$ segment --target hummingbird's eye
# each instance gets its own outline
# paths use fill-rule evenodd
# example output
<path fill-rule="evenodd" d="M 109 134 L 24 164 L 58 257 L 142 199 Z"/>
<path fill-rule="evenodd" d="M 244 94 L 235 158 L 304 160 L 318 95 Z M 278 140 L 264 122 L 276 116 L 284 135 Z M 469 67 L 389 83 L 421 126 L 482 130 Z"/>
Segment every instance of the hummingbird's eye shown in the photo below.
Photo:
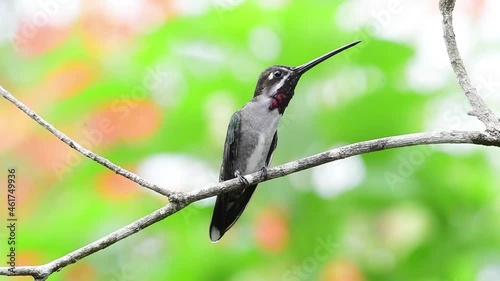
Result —
<path fill-rule="evenodd" d="M 282 76 L 282 72 L 280 71 L 275 71 L 273 74 L 274 77 L 277 78 L 281 77 Z"/>

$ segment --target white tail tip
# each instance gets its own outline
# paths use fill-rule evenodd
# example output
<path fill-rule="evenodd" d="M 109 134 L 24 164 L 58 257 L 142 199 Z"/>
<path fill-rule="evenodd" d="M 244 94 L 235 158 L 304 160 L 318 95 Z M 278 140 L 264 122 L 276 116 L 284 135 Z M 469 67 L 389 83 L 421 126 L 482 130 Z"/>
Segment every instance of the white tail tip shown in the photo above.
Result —
<path fill-rule="evenodd" d="M 212 226 L 210 232 L 210 238 L 214 243 L 218 241 L 221 237 L 221 233 L 219 229 L 214 226 Z"/>

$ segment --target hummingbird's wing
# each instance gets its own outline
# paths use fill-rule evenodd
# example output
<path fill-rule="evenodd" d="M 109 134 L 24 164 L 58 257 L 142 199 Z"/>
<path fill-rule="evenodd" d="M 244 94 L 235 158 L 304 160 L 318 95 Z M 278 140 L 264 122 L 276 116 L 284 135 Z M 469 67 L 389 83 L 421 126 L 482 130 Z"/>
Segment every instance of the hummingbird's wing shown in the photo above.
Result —
<path fill-rule="evenodd" d="M 229 216 L 231 209 L 234 209 L 234 202 L 240 197 L 244 190 L 239 190 L 221 194 L 217 196 L 210 227 L 210 239 L 215 242 L 219 240 L 223 235 L 234 223 L 237 218 L 233 215 Z M 223 160 L 221 167 L 219 180 L 220 182 L 231 179 L 235 177 L 235 162 L 237 158 L 238 136 L 240 133 L 240 126 L 241 120 L 239 110 L 232 115 L 229 123 L 224 147 Z M 228 217 L 234 217 L 231 219 Z"/>
<path fill-rule="evenodd" d="M 273 154 L 273 153 L 277 146 L 278 136 L 277 131 L 276 131 L 273 137 L 273 138 L 266 160 L 266 166 L 267 168 L 272 160 Z"/>
<path fill-rule="evenodd" d="M 226 138 L 224 147 L 223 160 L 220 171 L 220 175 L 219 180 L 220 182 L 234 178 L 236 169 L 235 166 L 235 162 L 237 158 L 238 140 L 237 136 L 241 135 L 240 134 L 240 126 L 241 122 L 240 111 L 236 111 L 232 116 L 229 123 Z"/>
<path fill-rule="evenodd" d="M 210 228 L 210 239 L 215 242 L 219 240 L 223 236 L 225 232 L 231 228 L 240 216 L 250 199 L 257 185 L 252 185 L 242 189 L 221 194 L 217 196 L 211 223 Z M 229 124 L 224 149 L 224 154 L 222 166 L 221 165 L 220 181 L 230 180 L 235 177 L 234 161 L 238 157 L 237 152 L 238 140 L 235 136 L 239 135 L 240 125 L 240 116 L 238 111 L 232 117 Z M 271 146 L 266 159 L 266 167 L 271 162 L 273 152 L 277 145 L 277 131 L 274 135 Z"/>

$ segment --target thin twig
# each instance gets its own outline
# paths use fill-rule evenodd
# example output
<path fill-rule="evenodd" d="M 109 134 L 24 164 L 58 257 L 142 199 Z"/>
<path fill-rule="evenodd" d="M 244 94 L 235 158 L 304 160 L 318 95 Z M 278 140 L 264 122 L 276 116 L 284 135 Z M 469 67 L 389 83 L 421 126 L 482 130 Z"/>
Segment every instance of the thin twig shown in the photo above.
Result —
<path fill-rule="evenodd" d="M 383 138 L 361 142 L 345 146 L 287 163 L 267 170 L 266 178 L 261 171 L 245 176 L 250 185 L 281 177 L 327 163 L 361 154 L 395 148 L 429 144 L 452 144 L 465 143 L 489 146 L 500 146 L 500 141 L 492 136 L 480 132 L 460 131 L 451 131 L 453 132 L 419 133 Z M 132 235 L 145 228 L 181 210 L 191 203 L 232 190 L 244 187 L 239 179 L 234 179 L 216 184 L 207 188 L 187 193 L 173 195 L 172 202 L 160 209 L 110 234 L 47 264 L 38 266 L 28 266 L 16 267 L 13 274 L 7 267 L 0 267 L 0 275 L 28 275 L 38 278 L 44 278 L 66 266 Z"/>
<path fill-rule="evenodd" d="M 104 166 L 117 174 L 121 175 L 142 186 L 163 195 L 168 197 L 173 194 L 176 192 L 161 188 L 147 181 L 135 174 L 121 167 L 83 147 L 63 133 L 58 130 L 52 125 L 46 121 L 36 113 L 14 97 L 14 96 L 0 85 L 0 94 L 43 127 L 72 148 L 88 158 Z"/>
<path fill-rule="evenodd" d="M 134 222 L 111 233 L 104 237 L 46 264 L 38 266 L 21 266 L 17 267 L 11 272 L 8 267 L 0 267 L 0 275 L 19 276 L 33 276 L 37 280 L 44 280 L 51 274 L 58 271 L 70 264 L 74 263 L 83 258 L 108 247 L 115 243 L 128 237 L 153 224 L 177 212 L 185 207 L 185 205 L 174 203 L 170 203 L 165 206 L 139 219 Z"/>
<path fill-rule="evenodd" d="M 455 38 L 452 15 L 455 4 L 455 0 L 440 0 L 439 6 L 443 17 L 443 29 L 444 35 L 443 35 L 450 62 L 453 69 L 457 76 L 458 82 L 463 90 L 472 107 L 472 112 L 468 113 L 476 117 L 486 125 L 487 132 L 497 137 L 500 137 L 500 122 L 497 116 L 493 112 L 485 103 L 478 93 L 475 87 L 473 87 L 467 73 L 460 55 Z"/>

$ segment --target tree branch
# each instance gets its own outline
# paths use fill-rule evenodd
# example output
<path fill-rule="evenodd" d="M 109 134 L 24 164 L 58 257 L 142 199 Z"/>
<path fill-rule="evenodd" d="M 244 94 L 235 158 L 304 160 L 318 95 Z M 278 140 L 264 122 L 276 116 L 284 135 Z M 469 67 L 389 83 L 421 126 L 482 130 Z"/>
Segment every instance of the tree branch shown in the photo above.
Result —
<path fill-rule="evenodd" d="M 472 107 L 472 111 L 469 114 L 476 117 L 486 125 L 487 132 L 497 137 L 500 137 L 500 121 L 493 112 L 485 103 L 478 93 L 475 87 L 473 87 L 467 73 L 460 55 L 455 38 L 452 15 L 455 4 L 455 0 L 440 0 L 439 6 L 443 19 L 443 29 L 444 35 L 443 35 L 447 51 L 450 61 L 452 67 L 457 76 L 458 82 L 463 90 Z"/>
<path fill-rule="evenodd" d="M 161 188 L 143 179 L 137 175 L 121 167 L 83 147 L 63 133 L 58 130 L 52 125 L 46 121 L 36 113 L 29 108 L 24 104 L 18 100 L 9 92 L 0 85 L 0 94 L 43 127 L 72 148 L 88 158 L 98 163 L 116 173 L 146 188 L 168 197 L 171 195 L 177 193 L 172 191 Z"/>
<path fill-rule="evenodd" d="M 429 144 L 453 144 L 464 143 L 491 146 L 500 146 L 500 140 L 490 135 L 479 132 L 461 131 L 451 131 L 453 132 L 419 133 L 383 138 L 361 142 L 337 148 L 268 169 L 266 179 L 261 171 L 244 176 L 250 184 L 255 184 L 281 177 L 327 163 L 361 154 L 395 148 Z M 191 203 L 232 190 L 244 187 L 238 179 L 233 179 L 202 189 L 187 193 L 177 193 L 171 195 L 171 202 L 164 207 L 102 238 L 49 263 L 38 266 L 26 266 L 16 267 L 13 274 L 7 267 L 0 267 L 0 275 L 8 275 L 12 276 L 29 275 L 42 281 L 54 272 L 89 255 L 106 248 L 115 243 L 130 236 L 147 227 L 183 209 Z"/>
<path fill-rule="evenodd" d="M 419 145 L 440 144 L 473 144 L 489 146 L 496 146 L 500 147 L 500 139 L 480 132 L 470 131 L 453 131 L 449 132 L 437 132 L 419 133 L 388 137 L 355 143 L 290 162 L 271 168 L 267 169 L 267 179 L 261 171 L 245 176 L 250 185 L 284 176 L 324 164 L 354 156 L 388 149 L 406 147 Z M 190 203 L 242 187 L 238 179 L 232 179 L 209 187 L 184 194 L 184 193 L 172 196 L 171 200 Z"/>
<path fill-rule="evenodd" d="M 23 266 L 17 267 L 16 266 L 12 273 L 8 267 L 0 267 L 0 275 L 19 276 L 33 276 L 35 280 L 44 280 L 51 274 L 89 255 L 106 248 L 119 241 L 130 236 L 135 233 L 171 215 L 184 208 L 184 205 L 176 203 L 170 203 L 165 206 L 122 228 L 111 233 L 104 237 L 74 251 L 51 262 L 40 266 Z"/>
<path fill-rule="evenodd" d="M 360 142 L 334 149 L 268 169 L 266 178 L 261 171 L 245 176 L 249 184 L 255 184 L 294 173 L 327 163 L 361 154 L 395 148 L 431 144 L 451 144 L 464 143 L 500 147 L 500 122 L 493 112 L 487 107 L 471 83 L 459 54 L 452 25 L 452 13 L 454 8 L 455 0 L 440 0 L 440 7 L 443 17 L 444 38 L 452 67 L 457 75 L 458 81 L 465 93 L 473 109 L 472 114 L 485 124 L 489 134 L 473 131 L 459 131 L 428 133 L 420 133 L 389 137 Z M 44 265 L 34 266 L 22 266 L 14 268 L 0 267 L 0 275 L 19 276 L 31 276 L 37 281 L 44 281 L 53 273 L 85 257 L 97 252 L 150 226 L 164 219 L 181 210 L 193 202 L 243 187 L 242 183 L 238 179 L 234 179 L 219 183 L 206 188 L 186 193 L 167 190 L 159 187 L 122 168 L 108 160 L 86 149 L 59 131 L 22 103 L 13 97 L 10 93 L 0 86 L 0 94 L 65 143 L 85 156 L 115 172 L 137 183 L 142 186 L 168 197 L 170 202 L 165 206 L 93 242 Z"/>

